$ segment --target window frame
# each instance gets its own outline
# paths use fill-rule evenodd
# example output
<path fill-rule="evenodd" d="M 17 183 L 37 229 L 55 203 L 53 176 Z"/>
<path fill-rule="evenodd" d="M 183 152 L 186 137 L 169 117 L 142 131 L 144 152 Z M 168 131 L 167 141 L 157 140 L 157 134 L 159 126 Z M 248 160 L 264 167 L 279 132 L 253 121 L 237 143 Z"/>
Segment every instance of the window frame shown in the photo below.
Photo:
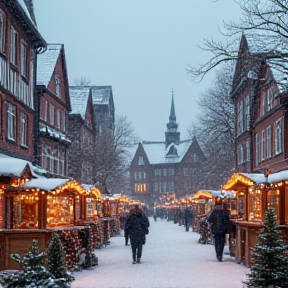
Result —
<path fill-rule="evenodd" d="M 16 141 L 17 129 L 17 110 L 16 105 L 12 104 L 13 103 L 8 103 L 7 112 L 7 137 L 9 140 Z"/>
<path fill-rule="evenodd" d="M 27 115 L 23 112 L 20 112 L 20 145 L 26 147 L 27 147 L 27 143 L 28 127 L 28 119 Z"/>

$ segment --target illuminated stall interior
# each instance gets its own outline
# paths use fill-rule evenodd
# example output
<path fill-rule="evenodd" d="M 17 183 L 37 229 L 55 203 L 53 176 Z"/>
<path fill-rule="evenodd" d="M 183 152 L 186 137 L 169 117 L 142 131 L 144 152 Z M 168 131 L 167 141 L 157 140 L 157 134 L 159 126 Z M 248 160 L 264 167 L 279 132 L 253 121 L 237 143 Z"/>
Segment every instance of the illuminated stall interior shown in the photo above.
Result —
<path fill-rule="evenodd" d="M 90 188 L 89 194 L 85 197 L 86 199 L 86 219 L 89 220 L 95 220 L 103 216 L 102 213 L 102 203 L 103 199 L 100 191 L 99 188 L 95 187 L 94 186 L 91 190 Z"/>
<path fill-rule="evenodd" d="M 13 207 L 11 215 L 11 222 L 13 225 L 9 228 L 22 229 L 40 228 L 44 229 L 53 227 L 68 226 L 74 225 L 75 222 L 80 220 L 81 216 L 81 212 L 80 197 L 88 192 L 75 180 L 63 179 L 50 179 L 42 178 L 40 179 L 33 179 L 18 187 L 12 188 L 6 191 L 5 195 Z"/>

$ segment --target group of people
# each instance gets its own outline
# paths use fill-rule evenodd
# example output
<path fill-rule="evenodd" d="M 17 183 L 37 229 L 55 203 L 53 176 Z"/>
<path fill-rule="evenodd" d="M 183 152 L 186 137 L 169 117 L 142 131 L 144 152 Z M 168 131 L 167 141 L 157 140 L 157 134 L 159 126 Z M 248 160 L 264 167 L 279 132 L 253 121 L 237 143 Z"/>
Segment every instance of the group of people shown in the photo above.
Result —
<path fill-rule="evenodd" d="M 141 209 L 139 205 L 135 205 L 135 207 L 129 211 L 130 213 L 125 220 L 124 228 L 125 244 L 127 246 L 129 245 L 128 242 L 130 238 L 130 242 L 132 251 L 133 264 L 141 263 L 141 259 L 143 247 L 146 241 L 146 236 L 149 232 L 149 228 L 150 224 L 148 218 L 145 214 Z M 222 261 L 225 242 L 225 237 L 229 230 L 230 220 L 231 215 L 227 203 L 220 198 L 216 198 L 215 206 L 210 213 L 207 218 L 207 222 L 210 223 L 210 228 L 212 232 L 214 241 L 216 255 L 217 261 Z M 189 225 L 191 224 L 193 217 L 193 213 L 189 209 L 185 209 L 185 221 L 186 231 L 189 231 Z"/>

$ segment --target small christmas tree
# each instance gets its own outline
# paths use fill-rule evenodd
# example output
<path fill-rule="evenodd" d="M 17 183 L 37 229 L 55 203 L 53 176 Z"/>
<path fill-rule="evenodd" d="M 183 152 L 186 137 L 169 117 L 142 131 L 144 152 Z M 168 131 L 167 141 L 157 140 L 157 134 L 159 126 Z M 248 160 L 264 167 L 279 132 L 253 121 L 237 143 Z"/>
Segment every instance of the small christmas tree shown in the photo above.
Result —
<path fill-rule="evenodd" d="M 249 287 L 288 287 L 288 258 L 285 254 L 287 247 L 284 242 L 280 233 L 277 229 L 277 217 L 276 213 L 274 209 L 268 209 L 265 214 L 264 227 L 260 232 L 259 236 L 259 240 L 253 249 L 254 251 L 252 258 L 255 262 L 251 267 L 250 272 L 247 276 L 248 280 L 246 283 Z"/>
<path fill-rule="evenodd" d="M 0 272 L 0 282 L 4 288 L 17 288 L 48 287 L 55 288 L 70 287 L 65 285 L 64 279 L 55 279 L 54 275 L 49 272 L 44 265 L 44 262 L 47 256 L 44 252 L 39 252 L 39 245 L 37 240 L 33 240 L 32 249 L 26 255 L 22 257 L 18 254 L 11 254 L 11 258 L 18 262 L 24 269 L 16 272 L 12 274 L 5 272 Z"/>
<path fill-rule="evenodd" d="M 57 233 L 52 233 L 50 241 L 48 248 L 48 262 L 49 272 L 53 274 L 56 279 L 60 279 L 58 278 L 64 279 L 65 283 L 66 284 L 62 287 L 70 287 L 70 283 L 75 280 L 72 274 L 69 272 L 67 270 L 65 258 L 65 252 L 59 236 Z"/>

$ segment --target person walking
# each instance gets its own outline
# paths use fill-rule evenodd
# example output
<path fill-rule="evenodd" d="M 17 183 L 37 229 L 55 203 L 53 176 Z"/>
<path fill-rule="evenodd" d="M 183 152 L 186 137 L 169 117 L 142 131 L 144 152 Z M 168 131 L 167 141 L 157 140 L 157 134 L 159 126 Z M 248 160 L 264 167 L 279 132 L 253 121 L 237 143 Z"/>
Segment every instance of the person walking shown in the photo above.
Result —
<path fill-rule="evenodd" d="M 139 206 L 140 205 L 135 205 L 135 208 L 130 212 L 132 213 L 130 218 L 127 222 L 126 228 L 129 234 L 132 252 L 133 264 L 140 263 L 141 263 L 141 260 L 143 244 L 145 244 L 146 239 L 146 235 L 150 232 L 148 229 L 150 225 L 149 220 L 145 214 L 144 214 Z"/>
<path fill-rule="evenodd" d="M 218 197 L 216 200 L 215 206 L 209 215 L 207 219 L 207 222 L 211 223 L 211 227 L 210 227 L 213 234 L 215 249 L 217 259 L 221 262 L 222 261 L 223 253 L 225 242 L 225 235 L 228 233 L 230 221 L 230 212 L 228 209 L 227 204 L 224 200 L 222 204 L 222 199 Z"/>
<path fill-rule="evenodd" d="M 192 214 L 190 210 L 188 209 L 190 208 L 186 208 L 185 210 L 184 219 L 185 217 L 185 222 L 186 232 L 190 231 L 189 230 L 190 225 L 192 222 Z"/>
<path fill-rule="evenodd" d="M 129 246 L 128 242 L 129 240 L 129 232 L 127 228 L 129 225 L 129 221 L 131 221 L 131 217 L 133 213 L 132 214 L 133 210 L 134 209 L 131 209 L 129 215 L 126 215 L 126 216 L 124 224 L 124 232 L 125 242 L 125 246 Z"/>

